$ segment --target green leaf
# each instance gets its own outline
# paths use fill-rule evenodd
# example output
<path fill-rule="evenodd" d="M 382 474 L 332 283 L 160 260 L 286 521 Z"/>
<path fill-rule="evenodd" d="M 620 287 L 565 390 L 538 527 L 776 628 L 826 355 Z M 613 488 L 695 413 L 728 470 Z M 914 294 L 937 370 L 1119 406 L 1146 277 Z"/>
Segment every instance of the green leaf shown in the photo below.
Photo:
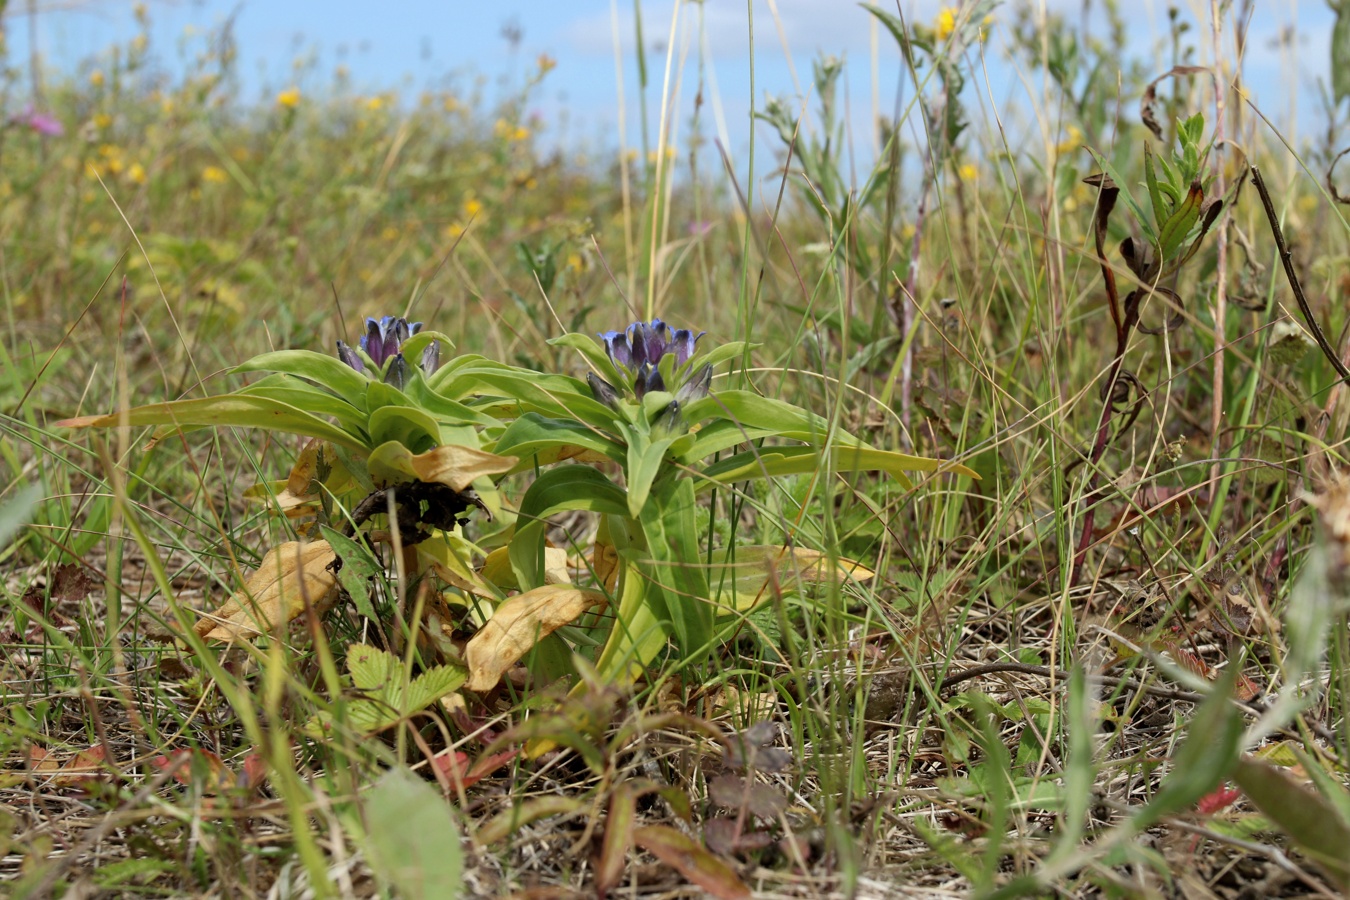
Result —
<path fill-rule="evenodd" d="M 614 440 L 590 427 L 572 420 L 546 418 L 536 413 L 527 413 L 510 424 L 498 439 L 494 452 L 503 455 L 517 456 L 521 459 L 520 469 L 527 469 L 536 464 L 535 456 L 539 456 L 537 464 L 546 464 L 556 458 L 556 452 L 549 458 L 550 452 L 569 446 L 582 447 L 602 454 L 618 463 L 626 461 L 626 449 Z"/>
<path fill-rule="evenodd" d="M 327 526 L 321 526 L 321 532 L 343 564 L 337 573 L 338 580 L 352 599 L 360 615 L 373 621 L 378 619 L 368 592 L 368 580 L 381 578 L 384 572 L 368 548 L 342 533 Z"/>
<path fill-rule="evenodd" d="M 906 49 L 910 43 L 908 35 L 903 22 L 900 18 L 882 8 L 866 3 L 858 4 L 879 20 L 890 32 L 900 48 L 908 55 Z"/>
<path fill-rule="evenodd" d="M 666 454 L 672 444 L 683 435 L 671 435 L 652 441 L 647 434 L 640 430 L 624 427 L 628 439 L 626 475 L 628 486 L 627 501 L 629 514 L 635 519 L 640 517 L 656 479 L 661 475 Z"/>
<path fill-rule="evenodd" d="M 703 470 L 704 477 L 719 484 L 813 472 L 825 468 L 822 455 L 815 447 L 771 447 L 756 451 L 745 451 L 712 464 Z M 888 451 L 851 447 L 835 447 L 830 455 L 829 468 L 835 472 L 883 471 L 893 476 L 907 487 L 912 486 L 905 473 L 911 471 L 932 472 L 941 469 L 959 474 L 979 478 L 978 474 L 959 464 Z"/>
<path fill-rule="evenodd" d="M 518 514 L 515 534 L 510 544 L 509 559 L 522 589 L 531 589 L 544 584 L 544 533 L 548 516 L 567 510 L 585 510 L 627 517 L 628 511 L 625 492 L 602 473 L 586 465 L 565 465 L 544 472 L 533 482 L 522 500 Z"/>
<path fill-rule="evenodd" d="M 1168 219 L 1169 213 L 1168 206 L 1164 203 L 1153 162 L 1153 156 L 1149 144 L 1145 141 L 1144 148 L 1144 163 L 1146 182 L 1154 214 L 1154 221 L 1160 226 Z"/>
<path fill-rule="evenodd" d="M 41 484 L 31 484 L 17 492 L 15 496 L 0 508 L 0 548 L 6 547 L 17 532 L 31 521 L 32 512 L 42 497 L 43 490 Z"/>
<path fill-rule="evenodd" d="M 388 771 L 361 800 L 368 859 L 375 873 L 405 900 L 428 900 L 459 897 L 462 892 L 462 850 L 459 829 L 448 804 L 440 791 L 401 766 Z"/>
<path fill-rule="evenodd" d="M 1203 198 L 1203 191 L 1199 182 L 1192 182 L 1185 198 L 1168 219 L 1161 224 L 1158 241 L 1162 261 L 1167 261 L 1174 257 L 1199 219 Z"/>
<path fill-rule="evenodd" d="M 360 699 L 347 702 L 345 711 L 348 724 L 361 734 L 373 734 L 395 725 L 414 713 L 426 708 L 460 687 L 467 678 L 467 670 L 458 666 L 441 665 L 430 668 L 406 684 L 403 664 L 397 657 L 379 648 L 356 644 L 347 648 L 347 666 Z M 324 737 L 336 719 L 332 712 L 322 711 L 306 724 L 305 732 L 315 737 Z"/>
<path fill-rule="evenodd" d="M 619 601 L 612 629 L 596 660 L 596 672 L 605 682 L 621 682 L 629 680 L 645 671 L 667 645 L 670 632 L 664 592 L 649 571 L 645 571 L 633 557 L 636 551 L 620 550 Z"/>
<path fill-rule="evenodd" d="M 372 443 L 379 445 L 389 442 L 396 442 L 414 452 L 421 452 L 443 443 L 439 423 L 428 414 L 414 407 L 389 405 L 378 408 L 370 414 L 368 427 Z"/>
<path fill-rule="evenodd" d="M 1335 101 L 1338 106 L 1344 98 L 1350 95 L 1350 3 L 1341 3 L 1335 7 L 1336 17 L 1331 36 L 1330 44 L 1332 83 Z"/>
<path fill-rule="evenodd" d="M 1304 853 L 1319 863 L 1343 890 L 1350 890 L 1350 859 L 1346 852 L 1350 844 L 1350 826 L 1338 812 L 1336 806 L 1321 795 L 1308 790 L 1283 771 L 1268 764 L 1249 759 L 1238 761 L 1234 779 L 1254 805 L 1288 834 Z"/>
<path fill-rule="evenodd" d="M 237 394 L 229 394 L 216 397 L 168 402 L 137 407 L 126 412 L 64 420 L 56 425 L 73 428 L 94 427 L 109 428 L 127 424 L 133 426 L 169 426 L 177 428 L 236 426 L 291 433 L 318 438 L 363 453 L 369 449 L 368 442 L 309 412 L 270 398 Z"/>
<path fill-rule="evenodd" d="M 1152 799 L 1131 821 L 1131 827 L 1138 833 L 1165 817 L 1189 808 L 1220 785 L 1237 764 L 1244 727 L 1242 718 L 1231 702 L 1239 666 L 1235 658 L 1225 669 L 1193 716 L 1185 738 L 1173 756 L 1171 770 Z"/>
<path fill-rule="evenodd" d="M 344 428 L 354 434 L 364 434 L 368 419 L 362 402 L 360 407 L 305 380 L 289 374 L 272 374 L 236 392 L 234 396 L 260 396 L 269 398 L 309 412 L 332 417 Z"/>
<path fill-rule="evenodd" d="M 370 381 L 365 375 L 356 371 L 335 357 L 313 351 L 303 350 L 285 350 L 262 354 L 251 359 L 234 369 L 235 373 L 262 371 L 278 372 L 300 377 L 326 388 L 363 409 L 366 388 Z"/>
<path fill-rule="evenodd" d="M 576 350 L 581 353 L 606 381 L 613 385 L 617 386 L 624 380 L 619 371 L 611 361 L 602 346 L 587 334 L 577 333 L 569 333 L 546 341 L 551 346 L 561 346 Z"/>
<path fill-rule="evenodd" d="M 697 529 L 697 503 L 692 480 L 680 479 L 661 491 L 654 492 L 638 513 L 646 539 L 648 552 L 655 563 L 655 576 L 664 593 L 666 613 L 670 619 L 678 646 L 687 654 L 701 652 L 711 640 L 714 616 Z"/>
<path fill-rule="evenodd" d="M 715 368 L 719 365 L 730 360 L 741 359 L 747 352 L 762 346 L 761 344 L 742 341 L 733 341 L 721 344 L 705 353 L 696 355 L 686 363 L 686 367 L 693 369 L 700 368 L 705 365 L 711 365 Z"/>

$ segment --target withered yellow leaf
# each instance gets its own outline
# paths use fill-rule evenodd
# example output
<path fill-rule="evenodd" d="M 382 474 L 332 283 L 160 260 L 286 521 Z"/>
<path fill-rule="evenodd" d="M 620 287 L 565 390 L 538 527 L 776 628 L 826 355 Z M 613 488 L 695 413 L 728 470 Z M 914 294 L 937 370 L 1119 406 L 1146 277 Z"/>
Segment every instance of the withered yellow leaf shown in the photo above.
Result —
<path fill-rule="evenodd" d="M 465 660 L 469 669 L 468 690 L 485 691 L 495 686 L 503 673 L 541 639 L 558 628 L 573 621 L 588 609 L 606 603 L 605 595 L 597 592 L 581 590 L 568 585 L 557 584 L 543 586 L 510 598 L 499 606 L 492 617 L 466 645 Z"/>
<path fill-rule="evenodd" d="M 424 482 L 443 484 L 456 491 L 462 491 L 479 477 L 507 472 L 518 462 L 517 458 L 501 456 L 475 448 L 452 444 L 439 446 L 420 454 L 414 454 L 403 445 L 391 440 L 372 451 L 368 461 L 371 473 L 378 481 L 399 482 L 411 477 Z"/>
<path fill-rule="evenodd" d="M 277 624 L 291 621 L 305 611 L 306 605 L 321 606 L 331 599 L 337 582 L 335 575 L 327 569 L 336 557 L 328 542 L 320 540 L 307 543 L 287 542 L 268 552 L 259 568 L 247 580 L 243 589 L 235 593 L 216 612 L 203 616 L 196 626 L 197 633 L 209 640 L 228 640 L 270 632 Z"/>
<path fill-rule="evenodd" d="M 742 545 L 735 548 L 734 564 L 729 554 L 724 561 L 728 578 L 720 580 L 724 586 L 720 600 L 722 605 L 738 612 L 745 612 L 768 599 L 775 590 L 797 582 L 812 584 L 850 580 L 861 583 L 875 578 L 875 572 L 856 561 L 842 557 L 836 557 L 832 566 L 829 555 L 815 550 L 767 545 Z"/>
<path fill-rule="evenodd" d="M 509 547 L 500 547 L 487 554 L 480 573 L 483 578 L 502 589 L 518 589 L 520 585 L 509 560 Z M 544 579 L 546 584 L 568 584 L 572 581 L 568 566 L 568 556 L 565 549 L 553 547 L 544 547 Z"/>

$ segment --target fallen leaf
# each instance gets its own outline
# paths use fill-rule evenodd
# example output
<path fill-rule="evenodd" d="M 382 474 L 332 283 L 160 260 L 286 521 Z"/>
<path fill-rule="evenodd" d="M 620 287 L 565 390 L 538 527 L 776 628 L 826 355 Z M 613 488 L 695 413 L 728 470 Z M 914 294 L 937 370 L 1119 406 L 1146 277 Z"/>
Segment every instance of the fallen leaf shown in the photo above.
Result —
<path fill-rule="evenodd" d="M 336 557 L 328 542 L 320 540 L 307 543 L 287 542 L 269 552 L 258 569 L 246 582 L 244 589 L 235 593 L 215 612 L 202 617 L 196 627 L 197 633 L 206 639 L 226 641 L 270 632 L 277 624 L 289 622 L 303 613 L 307 604 L 319 608 L 332 597 L 338 579 L 327 568 Z"/>
<path fill-rule="evenodd" d="M 491 690 L 498 682 L 502 674 L 542 638 L 579 617 L 584 611 L 607 602 L 604 594 L 582 590 L 566 585 L 545 585 L 513 597 L 502 603 L 481 630 L 470 639 L 465 648 L 465 660 L 469 669 L 468 689 L 476 691 Z"/>
<path fill-rule="evenodd" d="M 481 757 L 476 763 L 469 765 L 469 755 L 461 751 L 448 749 L 436 754 L 432 759 L 432 764 L 454 784 L 466 789 L 512 761 L 520 755 L 522 749 L 517 748 Z"/>
<path fill-rule="evenodd" d="M 744 779 L 734 774 L 722 774 L 710 780 L 708 784 L 709 799 L 717 805 L 734 810 L 746 809 L 755 816 L 761 819 L 772 820 L 788 808 L 787 798 L 777 789 L 769 785 Z"/>
<path fill-rule="evenodd" d="M 691 882 L 721 900 L 742 900 L 751 896 L 751 892 L 729 866 L 691 838 L 672 828 L 658 825 L 634 828 L 633 838 L 635 843 L 678 871 Z"/>

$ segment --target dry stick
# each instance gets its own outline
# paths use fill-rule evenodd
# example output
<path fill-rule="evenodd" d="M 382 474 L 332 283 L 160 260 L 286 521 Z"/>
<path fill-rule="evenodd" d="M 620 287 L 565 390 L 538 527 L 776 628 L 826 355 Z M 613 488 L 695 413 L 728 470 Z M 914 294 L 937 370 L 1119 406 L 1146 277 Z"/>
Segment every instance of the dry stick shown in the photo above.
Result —
<path fill-rule="evenodd" d="M 1292 263 L 1292 255 L 1282 231 L 1277 213 L 1258 167 L 1254 165 L 1250 167 L 1254 183 L 1261 198 L 1279 253 L 1281 261 L 1293 294 L 1303 316 L 1322 352 L 1342 379 L 1350 385 L 1350 372 L 1326 337 L 1312 311 Z"/>
<path fill-rule="evenodd" d="M 1225 220 L 1218 225 L 1216 279 L 1214 305 L 1215 343 L 1211 405 L 1211 455 L 1219 458 L 1224 416 L 1224 386 L 1227 302 L 1226 293 L 1226 272 L 1228 247 L 1226 225 L 1231 209 L 1225 208 L 1221 214 Z M 1219 73 L 1222 23 L 1218 0 L 1210 0 L 1211 21 L 1215 58 L 1214 84 L 1215 94 L 1215 126 L 1213 144 L 1216 154 L 1224 144 L 1225 82 Z M 1223 198 L 1225 190 L 1225 175 L 1221 160 L 1217 166 L 1216 195 Z M 1222 472 L 1222 462 L 1216 462 L 1211 469 L 1211 481 L 1218 485 Z"/>

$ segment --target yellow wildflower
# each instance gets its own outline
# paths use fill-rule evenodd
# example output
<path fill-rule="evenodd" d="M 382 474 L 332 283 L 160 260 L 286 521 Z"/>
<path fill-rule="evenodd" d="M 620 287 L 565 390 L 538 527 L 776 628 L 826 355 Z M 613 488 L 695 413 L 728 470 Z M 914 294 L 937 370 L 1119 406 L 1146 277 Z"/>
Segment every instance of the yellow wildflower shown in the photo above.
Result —
<path fill-rule="evenodd" d="M 958 177 L 965 182 L 974 182 L 978 177 L 978 169 L 973 163 L 965 163 L 958 168 Z"/>
<path fill-rule="evenodd" d="M 90 84 L 94 87 L 99 87 L 103 85 L 105 81 L 105 76 L 101 70 L 94 70 L 89 77 Z"/>
<path fill-rule="evenodd" d="M 207 182 L 216 183 L 225 183 L 228 179 L 228 175 L 224 169 L 216 166 L 206 166 L 202 172 L 202 179 Z"/>
<path fill-rule="evenodd" d="M 1072 151 L 1081 146 L 1083 135 L 1080 129 L 1074 125 L 1069 125 L 1066 131 L 1066 137 L 1056 145 L 1055 149 L 1056 155 L 1061 155 Z"/>
<path fill-rule="evenodd" d="M 446 226 L 443 233 L 448 240 L 454 240 L 458 238 L 464 233 L 465 229 L 462 224 L 457 222 Z"/>
<path fill-rule="evenodd" d="M 912 240 L 916 232 L 915 224 L 907 223 L 901 227 L 901 236 L 902 240 L 907 241 Z"/>
<path fill-rule="evenodd" d="M 147 173 L 141 163 L 137 162 L 128 167 L 126 175 L 127 180 L 135 184 L 144 184 L 147 179 Z"/>
<path fill-rule="evenodd" d="M 364 102 L 365 108 L 370 111 L 379 111 L 384 105 L 384 98 L 377 95 L 369 98 Z"/>
<path fill-rule="evenodd" d="M 293 109 L 297 107 L 300 101 L 301 95 L 297 87 L 292 87 L 279 93 L 276 98 L 277 105 L 288 109 Z"/>
<path fill-rule="evenodd" d="M 397 227 L 389 225 L 382 230 L 381 235 L 382 240 L 389 242 L 396 240 L 399 236 L 399 231 Z"/>
<path fill-rule="evenodd" d="M 463 205 L 463 211 L 467 217 L 472 218 L 477 216 L 483 211 L 483 204 L 475 198 L 468 198 Z"/>
<path fill-rule="evenodd" d="M 100 129 L 106 129 L 112 124 L 113 120 L 112 116 L 106 113 L 100 113 L 95 115 L 93 121 L 96 127 Z"/>
<path fill-rule="evenodd" d="M 556 67 L 557 63 L 555 59 L 546 54 L 540 54 L 537 60 L 538 71 L 541 76 L 547 73 Z"/>
<path fill-rule="evenodd" d="M 461 110 L 461 103 L 454 95 L 446 95 L 443 101 L 443 108 L 446 113 L 452 113 Z"/>
<path fill-rule="evenodd" d="M 936 36 L 938 40 L 945 40 L 951 36 L 955 29 L 956 25 L 956 11 L 950 7 L 944 7 L 940 11 L 937 17 L 934 28 Z"/>

